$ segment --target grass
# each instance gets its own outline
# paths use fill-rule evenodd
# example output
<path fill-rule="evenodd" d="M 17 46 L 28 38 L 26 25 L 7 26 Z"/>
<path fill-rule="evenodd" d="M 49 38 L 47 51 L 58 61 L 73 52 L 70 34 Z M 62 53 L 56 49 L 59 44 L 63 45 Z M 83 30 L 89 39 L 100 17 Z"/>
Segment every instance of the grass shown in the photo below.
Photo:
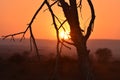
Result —
<path fill-rule="evenodd" d="M 52 77 L 54 73 L 55 62 L 55 58 L 44 59 L 40 58 L 42 59 L 39 61 L 36 60 L 36 57 L 25 57 L 20 55 L 13 55 L 15 56 L 11 56 L 9 59 L 3 60 L 1 57 L 0 62 L 0 80 L 50 80 Z M 119 61 L 107 63 L 99 63 L 94 61 L 92 64 L 93 72 L 94 72 L 94 76 L 95 80 L 120 80 L 120 63 Z M 79 68 L 77 59 L 73 59 L 66 56 L 60 58 L 58 68 L 58 74 L 57 78 L 59 78 L 59 80 L 80 80 L 79 72 Z M 16 56 L 17 58 L 17 59 L 15 58 Z"/>

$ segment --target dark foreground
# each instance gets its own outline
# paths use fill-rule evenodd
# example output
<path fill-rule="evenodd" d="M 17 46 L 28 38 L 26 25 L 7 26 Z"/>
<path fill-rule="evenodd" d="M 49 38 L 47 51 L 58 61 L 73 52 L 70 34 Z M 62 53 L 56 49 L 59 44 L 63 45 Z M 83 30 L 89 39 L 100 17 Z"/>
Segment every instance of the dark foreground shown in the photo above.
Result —
<path fill-rule="evenodd" d="M 26 57 L 25 57 L 18 55 L 17 55 L 10 57 L 11 58 L 5 60 L 1 59 L 0 60 L 0 80 L 51 80 L 53 78 L 55 63 L 55 58 L 48 59 L 44 57 L 43 56 L 39 62 L 36 57 L 30 57 L 32 58 Z M 92 61 L 92 66 L 94 74 L 94 76 L 95 80 L 120 80 L 120 63 L 119 61 L 106 63 L 99 63 L 95 61 L 93 63 Z M 56 77 L 60 80 L 80 80 L 79 71 L 78 63 L 77 59 L 73 59 L 64 56 L 60 59 L 58 67 L 59 67 L 58 72 L 58 76 Z"/>

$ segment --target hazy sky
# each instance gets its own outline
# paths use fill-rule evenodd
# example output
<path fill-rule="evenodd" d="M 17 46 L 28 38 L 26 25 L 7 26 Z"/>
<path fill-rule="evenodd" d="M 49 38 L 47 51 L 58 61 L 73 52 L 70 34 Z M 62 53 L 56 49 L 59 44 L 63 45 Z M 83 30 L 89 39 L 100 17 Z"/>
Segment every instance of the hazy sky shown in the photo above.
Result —
<path fill-rule="evenodd" d="M 0 0 L 0 36 L 9 34 L 23 31 L 27 26 L 27 25 L 30 21 L 35 12 L 38 8 L 43 0 Z M 94 26 L 94 29 L 92 34 L 90 38 L 93 39 L 120 39 L 120 8 L 120 0 L 92 0 L 94 5 L 96 14 L 96 18 Z M 49 39 L 55 39 L 55 32 L 54 28 L 52 24 L 52 20 L 50 16 L 49 11 L 47 11 L 43 12 L 44 9 L 46 9 L 46 5 L 44 8 L 37 17 L 33 25 L 33 27 L 34 33 L 36 38 Z M 62 17 L 60 17 L 62 20 L 63 15 L 60 14 L 61 9 L 60 11 L 57 7 L 54 8 L 56 13 L 57 14 Z M 88 18 L 90 17 L 88 14 Z"/>

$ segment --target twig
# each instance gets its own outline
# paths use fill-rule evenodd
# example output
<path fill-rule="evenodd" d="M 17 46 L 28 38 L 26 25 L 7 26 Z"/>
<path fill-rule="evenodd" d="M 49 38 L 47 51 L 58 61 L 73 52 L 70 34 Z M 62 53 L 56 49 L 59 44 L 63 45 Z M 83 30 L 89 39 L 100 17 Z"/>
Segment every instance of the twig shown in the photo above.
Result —
<path fill-rule="evenodd" d="M 63 41 L 61 41 L 61 45 L 71 50 L 71 46 L 70 48 L 69 46 L 65 45 Z M 62 48 L 61 47 L 61 49 L 62 49 Z"/>
<path fill-rule="evenodd" d="M 60 29 L 62 27 L 65 32 L 65 28 L 63 27 L 64 23 L 68 20 L 67 19 L 65 20 L 61 23 L 59 24 L 61 24 L 58 29 Z"/>
<path fill-rule="evenodd" d="M 62 41 L 70 45 L 73 45 L 74 47 L 75 44 L 67 41 L 63 39 L 62 40 Z"/>
<path fill-rule="evenodd" d="M 28 25 L 28 26 L 25 31 L 17 33 L 4 36 L 2 36 L 3 38 L 3 40 L 9 37 L 12 37 L 12 40 L 14 40 L 14 36 L 18 35 L 23 34 L 20 40 L 21 42 L 25 37 L 25 35 L 29 28 L 30 32 L 30 45 L 32 50 L 32 41 L 34 46 L 34 47 L 36 51 L 37 56 L 39 57 L 39 53 L 35 39 L 32 31 L 32 27 L 31 27 L 33 22 L 34 22 L 35 19 L 37 15 L 44 5 L 46 1 L 44 0 L 43 2 L 35 13 L 30 22 Z"/>
<path fill-rule="evenodd" d="M 57 0 L 51 4 L 50 7 L 54 6 L 58 1 L 59 0 Z M 48 10 L 48 8 L 44 10 L 44 12 Z"/>

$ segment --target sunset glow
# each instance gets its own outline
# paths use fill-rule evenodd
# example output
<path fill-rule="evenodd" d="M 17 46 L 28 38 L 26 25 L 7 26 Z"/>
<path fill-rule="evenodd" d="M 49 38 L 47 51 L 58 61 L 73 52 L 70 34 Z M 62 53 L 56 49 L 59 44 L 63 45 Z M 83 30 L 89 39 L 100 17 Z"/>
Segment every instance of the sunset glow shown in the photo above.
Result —
<path fill-rule="evenodd" d="M 0 0 L 0 36 L 1 36 L 18 32 L 24 31 L 36 11 L 44 0 Z M 90 37 L 90 39 L 120 39 L 120 22 L 119 24 L 120 18 L 120 8 L 119 10 L 120 4 L 119 6 L 120 0 L 92 0 L 95 10 L 96 17 L 94 25 L 94 28 L 92 33 Z M 45 5 L 43 8 L 37 16 L 33 25 L 32 26 L 35 37 L 35 38 L 44 39 L 56 39 L 56 33 L 54 29 L 53 25 L 50 25 L 53 23 L 52 20 L 51 16 L 48 10 L 44 12 L 45 8 L 46 10 L 47 8 Z M 90 18 L 89 8 L 85 2 L 86 5 L 84 6 L 82 6 L 82 13 L 83 19 L 81 19 L 80 25 L 84 28 L 86 29 L 87 24 L 88 26 L 87 22 L 89 22 Z M 59 19 L 60 17 L 61 23 L 63 19 L 64 20 L 65 20 L 64 15 L 61 8 L 55 5 L 53 8 L 54 8 L 55 14 Z M 28 38 L 30 37 L 26 35 L 26 38 Z M 59 34 L 62 35 L 63 35 L 63 32 Z M 78 8 L 78 12 L 80 12 L 79 10 Z M 63 36 L 66 38 L 68 37 Z M 61 36 L 62 38 L 64 37 L 62 36 Z M 83 0 L 85 1 L 87 0 Z"/>
<path fill-rule="evenodd" d="M 68 31 L 67 32 L 61 31 L 60 34 L 60 38 L 63 39 L 67 40 L 70 39 L 70 35 Z"/>
<path fill-rule="evenodd" d="M 54 80 L 120 80 L 120 8 L 120 0 L 0 0 L 0 80 L 49 80 L 47 79 Z"/>

